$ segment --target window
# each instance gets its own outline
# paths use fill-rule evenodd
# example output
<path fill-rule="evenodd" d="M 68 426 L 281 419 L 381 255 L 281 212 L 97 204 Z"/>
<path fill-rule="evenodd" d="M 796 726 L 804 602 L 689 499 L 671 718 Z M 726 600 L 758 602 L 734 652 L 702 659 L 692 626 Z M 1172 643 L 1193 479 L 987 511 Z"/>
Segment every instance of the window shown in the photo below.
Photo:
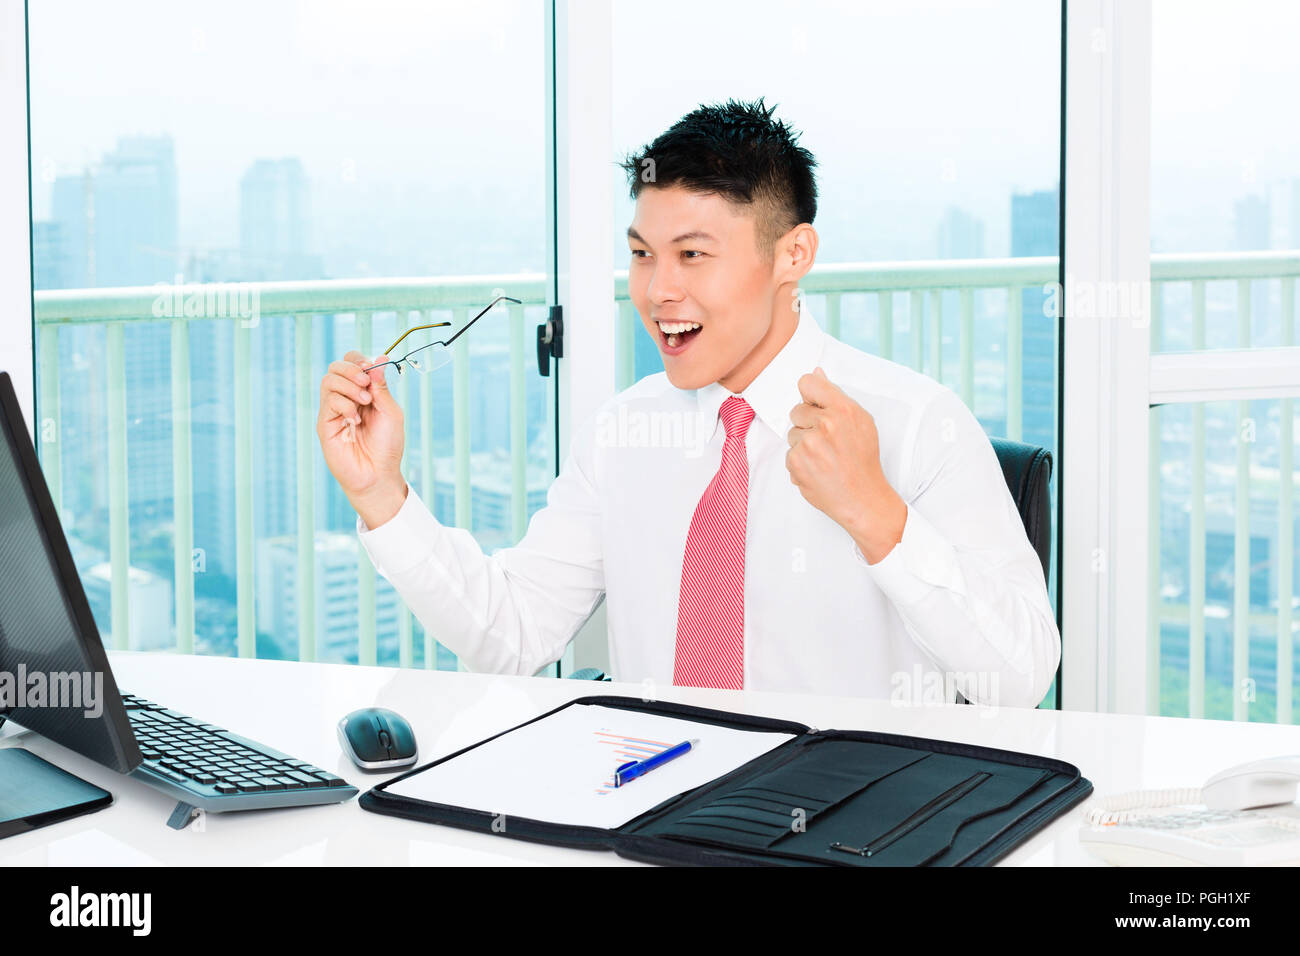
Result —
<path fill-rule="evenodd" d="M 1151 279 L 1151 529 L 1147 705 L 1151 713 L 1293 723 L 1296 682 L 1293 660 L 1300 615 L 1295 501 L 1300 363 L 1297 335 L 1296 288 L 1300 264 L 1300 130 L 1276 117 L 1290 115 L 1300 74 L 1289 45 L 1300 26 L 1300 10 L 1264 1 L 1223 5 L 1155 0 L 1152 10 Z"/>
<path fill-rule="evenodd" d="M 37 379 L 41 458 L 104 639 L 119 648 L 174 648 L 187 652 L 455 667 L 455 659 L 418 625 L 357 545 L 354 512 L 324 464 L 314 429 L 319 384 L 328 364 L 354 348 L 374 356 L 417 320 L 463 323 L 501 289 L 526 304 L 490 313 L 460 340 L 452 364 L 425 376 L 389 376 L 407 418 L 406 476 L 443 523 L 470 529 L 487 552 L 518 541 L 554 475 L 556 416 L 548 380 L 537 376 L 529 324 L 544 319 L 549 298 L 544 5 L 528 0 L 459 4 L 237 2 L 202 6 L 138 0 L 107 6 L 70 0 L 35 0 L 28 6 Z"/>

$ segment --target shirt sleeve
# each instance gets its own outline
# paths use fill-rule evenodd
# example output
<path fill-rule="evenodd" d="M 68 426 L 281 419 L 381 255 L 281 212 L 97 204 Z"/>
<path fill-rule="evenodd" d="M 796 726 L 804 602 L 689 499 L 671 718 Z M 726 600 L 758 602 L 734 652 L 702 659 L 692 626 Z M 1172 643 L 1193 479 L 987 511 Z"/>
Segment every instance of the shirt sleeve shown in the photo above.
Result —
<path fill-rule="evenodd" d="M 515 545 L 487 556 L 469 530 L 442 525 L 410 486 L 403 506 L 393 518 L 373 530 L 357 517 L 357 536 L 380 574 L 390 582 L 428 633 L 455 653 L 471 671 L 531 675 L 556 660 L 605 595 L 600 505 L 594 481 L 594 416 L 576 430 L 568 458 L 548 490 L 546 505 L 532 516 L 524 537 Z"/>
<path fill-rule="evenodd" d="M 1043 701 L 1060 661 L 1061 642 L 1038 555 L 1032 547 L 990 441 L 972 413 L 952 390 L 945 387 L 926 406 L 918 420 L 912 452 L 912 470 L 906 481 L 907 514 L 902 539 L 874 566 L 854 544 L 855 559 L 868 567 L 875 582 L 894 604 L 909 634 L 940 669 L 951 674 L 957 689 L 972 702 L 1033 707 Z"/>

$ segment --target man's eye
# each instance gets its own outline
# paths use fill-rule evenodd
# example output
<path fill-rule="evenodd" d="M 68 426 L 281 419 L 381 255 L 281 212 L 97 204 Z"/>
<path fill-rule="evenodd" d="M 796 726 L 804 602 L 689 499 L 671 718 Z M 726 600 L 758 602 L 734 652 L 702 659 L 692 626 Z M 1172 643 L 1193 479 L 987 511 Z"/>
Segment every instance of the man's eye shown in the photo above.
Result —
<path fill-rule="evenodd" d="M 695 250 L 684 250 L 683 255 L 691 258 L 695 258 L 703 256 L 702 252 Z"/>
<path fill-rule="evenodd" d="M 648 254 L 646 250 L 636 249 L 631 250 L 631 255 L 634 257 L 643 257 Z"/>

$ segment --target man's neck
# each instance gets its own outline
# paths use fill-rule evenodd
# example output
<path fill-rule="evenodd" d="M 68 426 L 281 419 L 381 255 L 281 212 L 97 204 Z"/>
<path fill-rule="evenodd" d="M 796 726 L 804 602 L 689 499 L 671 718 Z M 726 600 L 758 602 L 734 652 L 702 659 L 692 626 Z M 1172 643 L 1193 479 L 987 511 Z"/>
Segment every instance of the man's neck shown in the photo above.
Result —
<path fill-rule="evenodd" d="M 758 376 L 791 339 L 799 322 L 799 312 L 793 308 L 776 306 L 767 333 L 738 367 L 718 382 L 734 394 L 741 394 Z M 778 296 L 778 302 L 784 302 L 782 298 Z"/>

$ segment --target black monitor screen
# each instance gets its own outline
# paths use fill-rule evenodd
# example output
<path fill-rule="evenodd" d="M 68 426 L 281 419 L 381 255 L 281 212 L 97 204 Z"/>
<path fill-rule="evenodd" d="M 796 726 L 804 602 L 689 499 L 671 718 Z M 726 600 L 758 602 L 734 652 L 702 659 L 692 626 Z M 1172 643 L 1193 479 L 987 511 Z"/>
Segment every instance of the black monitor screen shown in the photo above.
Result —
<path fill-rule="evenodd" d="M 123 773 L 131 770 L 141 761 L 102 642 L 51 499 L 8 374 L 0 372 L 0 417 L 4 438 L 0 452 L 0 716 Z"/>

